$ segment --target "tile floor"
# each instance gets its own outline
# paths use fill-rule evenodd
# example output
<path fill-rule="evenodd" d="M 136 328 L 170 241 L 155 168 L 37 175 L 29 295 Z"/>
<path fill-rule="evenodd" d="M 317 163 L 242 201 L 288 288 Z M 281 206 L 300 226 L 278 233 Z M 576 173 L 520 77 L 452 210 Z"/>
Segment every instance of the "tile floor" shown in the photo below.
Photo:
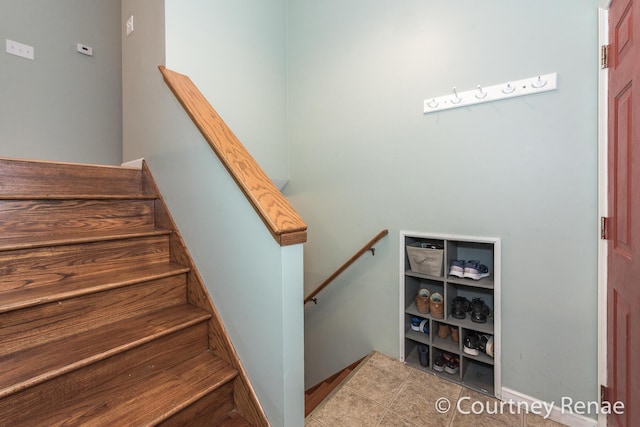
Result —
<path fill-rule="evenodd" d="M 441 427 L 559 427 L 563 425 L 532 414 L 517 413 L 511 414 L 491 415 L 487 414 L 475 415 L 462 413 L 470 410 L 472 402 L 487 402 L 489 408 L 499 401 L 417 369 L 413 368 L 380 353 L 374 352 L 318 407 L 306 418 L 305 427 L 427 427 L 432 426 Z M 440 414 L 435 407 L 435 402 L 442 398 L 447 399 L 454 404 L 464 397 L 470 397 L 462 401 L 460 412 L 454 409 Z"/>

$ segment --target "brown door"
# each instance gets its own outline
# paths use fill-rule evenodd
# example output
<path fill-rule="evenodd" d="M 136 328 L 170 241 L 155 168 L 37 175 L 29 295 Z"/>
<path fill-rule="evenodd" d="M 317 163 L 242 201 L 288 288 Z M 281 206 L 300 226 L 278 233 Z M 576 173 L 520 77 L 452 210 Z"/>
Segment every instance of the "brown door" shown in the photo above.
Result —
<path fill-rule="evenodd" d="M 607 349 L 608 402 L 624 402 L 624 413 L 608 415 L 609 426 L 640 426 L 640 0 L 613 0 L 609 10 L 609 66 L 608 193 L 610 221 L 608 233 L 608 269 Z"/>

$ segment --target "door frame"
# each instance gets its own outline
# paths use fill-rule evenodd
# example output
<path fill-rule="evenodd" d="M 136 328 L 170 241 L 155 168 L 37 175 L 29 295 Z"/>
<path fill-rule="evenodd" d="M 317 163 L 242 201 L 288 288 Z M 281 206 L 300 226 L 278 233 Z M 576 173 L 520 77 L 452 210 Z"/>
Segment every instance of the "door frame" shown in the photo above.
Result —
<path fill-rule="evenodd" d="M 599 67 L 598 80 L 598 218 L 608 217 L 608 93 L 608 70 Z M 598 244 L 598 382 L 598 386 L 607 384 L 607 258 L 608 254 L 607 241 L 598 237 Z M 608 10 L 611 0 L 600 0 L 598 12 L 598 47 L 608 44 L 609 33 L 608 16 Z M 598 426 L 605 427 L 607 422 L 606 415 L 598 414 Z M 600 224 L 598 224 L 598 233 L 600 230 Z M 600 396 L 600 389 L 597 394 Z"/>

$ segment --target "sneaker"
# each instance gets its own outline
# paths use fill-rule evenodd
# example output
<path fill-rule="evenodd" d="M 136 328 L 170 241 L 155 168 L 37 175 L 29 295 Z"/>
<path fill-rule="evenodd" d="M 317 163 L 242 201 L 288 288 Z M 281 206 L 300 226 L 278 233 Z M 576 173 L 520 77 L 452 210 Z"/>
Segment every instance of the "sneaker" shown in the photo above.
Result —
<path fill-rule="evenodd" d="M 463 260 L 452 260 L 449 274 L 452 276 L 455 276 L 463 279 L 464 275 L 465 261 Z"/>
<path fill-rule="evenodd" d="M 445 372 L 446 372 L 450 374 L 457 374 L 459 371 L 460 366 L 460 362 L 459 357 L 455 356 L 457 357 L 452 357 L 450 361 L 446 364 L 444 368 Z"/>
<path fill-rule="evenodd" d="M 482 298 L 473 298 L 470 305 L 471 317 L 472 322 L 479 323 L 486 323 L 487 317 L 491 315 L 491 311 Z"/>
<path fill-rule="evenodd" d="M 479 280 L 490 275 L 488 267 L 480 263 L 480 261 L 475 260 L 465 261 L 464 267 L 463 278 L 470 278 L 474 280 Z"/>
<path fill-rule="evenodd" d="M 494 339 L 493 335 L 483 334 L 479 336 L 478 349 L 488 355 L 488 356 L 493 358 L 494 350 Z"/>
<path fill-rule="evenodd" d="M 429 323 L 428 319 L 424 319 L 416 316 L 411 317 L 411 329 L 415 331 L 420 332 L 427 334 L 429 333 Z"/>
<path fill-rule="evenodd" d="M 457 319 L 466 319 L 466 312 L 469 311 L 470 305 L 470 301 L 466 298 L 457 296 L 452 301 L 452 309 L 451 316 Z"/>
<path fill-rule="evenodd" d="M 464 340 L 464 344 L 463 351 L 468 354 L 475 356 L 479 355 L 479 351 L 478 346 L 480 339 L 479 335 L 475 332 L 471 332 L 466 335 Z"/>
<path fill-rule="evenodd" d="M 419 361 L 422 366 L 428 366 L 429 364 L 429 347 L 426 345 L 419 345 L 418 348 L 419 357 Z"/>
<path fill-rule="evenodd" d="M 453 357 L 449 354 L 445 353 L 441 353 L 436 359 L 433 364 L 433 368 L 435 371 L 442 372 L 444 371 L 446 365 L 451 361 Z"/>

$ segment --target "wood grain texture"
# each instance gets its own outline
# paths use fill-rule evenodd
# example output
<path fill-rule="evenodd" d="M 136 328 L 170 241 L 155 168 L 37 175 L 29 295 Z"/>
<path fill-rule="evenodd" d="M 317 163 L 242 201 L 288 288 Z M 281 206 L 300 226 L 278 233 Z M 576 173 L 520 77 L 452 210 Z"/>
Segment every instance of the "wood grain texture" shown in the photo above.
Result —
<path fill-rule="evenodd" d="M 91 165 L 31 161 L 0 158 L 0 199 L 88 198 L 92 199 L 107 198 L 155 198 L 155 194 L 149 193 L 147 185 L 143 182 L 140 170 L 111 167 L 102 167 Z"/>
<path fill-rule="evenodd" d="M 192 120 L 247 198 L 267 227 L 276 241 L 282 246 L 306 242 L 306 224 L 268 177 L 242 144 L 228 127 L 202 94 L 188 77 L 160 66 L 159 68 L 167 84 Z"/>
<path fill-rule="evenodd" d="M 115 355 L 132 349 L 179 331 L 186 331 L 189 327 L 200 324 L 202 328 L 194 328 L 191 335 L 187 333 L 179 339 L 184 340 L 183 345 L 197 344 L 200 353 L 206 349 L 206 325 L 209 315 L 201 310 L 193 309 L 183 304 L 182 306 L 163 309 L 153 313 L 104 325 L 93 330 L 72 335 L 67 339 L 50 342 L 22 351 L 0 356 L 0 398 L 60 376 L 64 374 L 109 358 Z"/>
<path fill-rule="evenodd" d="M 149 369 L 136 372 L 130 372 L 128 376 L 118 375 L 113 380 L 103 384 L 98 388 L 68 402 L 65 407 L 25 420 L 31 426 L 51 426 L 84 425 L 113 427 L 117 425 L 144 426 L 157 425 L 233 379 L 237 373 L 225 363 L 208 353 L 203 353 L 179 364 L 159 372 L 152 365 Z"/>
<path fill-rule="evenodd" d="M 33 385 L 14 394 L 10 398 L 0 399 L 0 426 L 32 426 L 30 419 L 54 411 L 59 411 L 67 406 L 68 402 L 76 402 L 86 396 L 96 396 L 104 390 L 113 388 L 110 384 L 135 377 L 140 381 L 144 381 L 144 376 L 161 372 L 206 351 L 206 325 L 200 322 L 186 328 L 172 327 L 173 333 L 158 336 L 159 331 L 153 334 L 153 340 L 138 346 L 125 346 L 115 355 L 111 350 L 108 358 L 80 367 L 76 366 L 83 361 L 77 361 L 72 367 L 72 373 L 42 382 L 37 382 Z M 124 416 L 120 425 L 126 424 Z"/>
<path fill-rule="evenodd" d="M 187 276 L 187 298 L 188 302 L 212 314 L 209 324 L 209 347 L 212 353 L 224 360 L 238 371 L 238 376 L 234 381 L 234 401 L 241 416 L 255 426 L 260 427 L 266 427 L 270 425 L 246 373 L 229 337 L 219 314 L 205 286 L 204 282 L 197 269 L 182 237 L 165 203 L 160 192 L 156 187 L 155 191 L 158 195 L 154 211 L 156 215 L 156 226 L 171 231 L 170 241 L 171 255 L 171 261 L 185 266 L 189 268 Z M 153 182 L 150 170 L 145 162 L 143 169 L 149 182 Z"/>
<path fill-rule="evenodd" d="M 0 252 L 0 291 L 30 288 L 62 281 L 70 277 L 101 271 L 107 273 L 113 270 L 136 266 L 144 264 L 165 263 L 169 261 L 169 236 L 165 235 L 158 236 L 93 243 L 87 243 Z"/>
<path fill-rule="evenodd" d="M 137 170 L 109 167 L 0 159 L 0 424 L 25 426 L 100 425 L 269 425 L 201 279 L 145 165 Z"/>
<path fill-rule="evenodd" d="M 104 325 L 133 317 L 164 308 L 178 305 L 185 302 L 185 278 L 180 275 L 154 281 L 115 289 L 52 303 L 4 313 L 0 321 L 0 340 L 1 344 L 0 355 L 4 355 L 88 331 Z"/>
<path fill-rule="evenodd" d="M 86 234 L 124 230 L 129 232 L 154 230 L 153 215 L 152 211 L 154 204 L 153 200 L 143 200 L 0 200 L 0 239 L 23 237 L 44 237 L 50 235 Z"/>
<path fill-rule="evenodd" d="M 54 283 L 33 288 L 21 288 L 2 292 L 2 297 L 0 301 L 0 313 L 26 308 L 49 303 L 62 301 L 72 298 L 112 289 L 165 278 L 187 273 L 190 269 L 180 265 L 169 263 L 163 264 L 142 265 L 118 270 L 110 270 L 107 275 L 103 271 L 83 275 L 67 277 L 60 281 Z"/>

